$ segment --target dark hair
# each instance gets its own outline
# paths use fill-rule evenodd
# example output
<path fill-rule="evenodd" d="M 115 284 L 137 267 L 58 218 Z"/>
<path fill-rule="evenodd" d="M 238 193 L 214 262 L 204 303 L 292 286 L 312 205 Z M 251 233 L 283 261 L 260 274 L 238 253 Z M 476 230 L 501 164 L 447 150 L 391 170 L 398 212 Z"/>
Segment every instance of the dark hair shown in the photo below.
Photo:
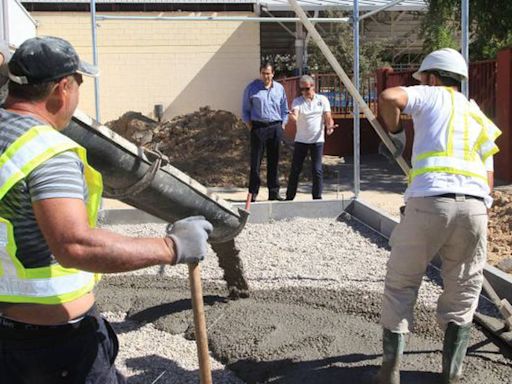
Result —
<path fill-rule="evenodd" d="M 260 68 L 260 72 L 265 69 L 270 68 L 274 73 L 274 67 L 272 63 L 268 62 L 265 62 L 261 64 Z"/>
<path fill-rule="evenodd" d="M 433 75 L 437 77 L 442 83 L 445 86 L 452 87 L 456 87 L 461 90 L 461 81 L 452 77 L 442 75 L 437 71 L 425 71 L 424 73 Z"/>
<path fill-rule="evenodd" d="M 11 97 L 27 101 L 39 101 L 44 99 L 51 93 L 52 89 L 56 82 L 54 81 L 50 82 L 46 82 L 38 84 L 20 84 L 10 81 L 8 85 L 8 95 Z"/>

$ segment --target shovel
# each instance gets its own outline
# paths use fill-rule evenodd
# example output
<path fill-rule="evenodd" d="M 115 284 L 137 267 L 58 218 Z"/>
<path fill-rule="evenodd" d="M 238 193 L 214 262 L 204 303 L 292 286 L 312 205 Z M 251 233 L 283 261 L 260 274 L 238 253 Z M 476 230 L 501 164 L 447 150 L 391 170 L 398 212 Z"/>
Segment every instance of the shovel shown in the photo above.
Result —
<path fill-rule="evenodd" d="M 189 279 L 191 287 L 191 293 L 192 305 L 195 329 L 195 334 L 197 349 L 201 384 L 212 384 L 211 364 L 208 349 L 208 342 L 202 290 L 201 277 L 201 271 L 198 263 L 188 264 L 189 272 Z"/>

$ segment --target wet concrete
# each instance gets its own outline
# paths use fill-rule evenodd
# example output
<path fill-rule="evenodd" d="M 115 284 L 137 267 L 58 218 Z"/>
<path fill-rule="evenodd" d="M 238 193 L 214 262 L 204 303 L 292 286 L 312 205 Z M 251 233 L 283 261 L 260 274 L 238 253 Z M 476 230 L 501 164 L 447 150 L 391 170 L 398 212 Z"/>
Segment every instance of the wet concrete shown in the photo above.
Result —
<path fill-rule="evenodd" d="M 233 301 L 223 297 L 224 288 L 217 284 L 206 283 L 204 287 L 205 305 L 210 348 L 215 358 L 225 364 L 247 383 L 368 383 L 380 364 L 381 345 L 381 329 L 377 323 L 380 306 L 380 294 L 355 291 L 300 287 L 253 291 L 249 299 Z M 98 291 L 98 304 L 103 311 L 126 312 L 133 328 L 151 321 L 158 329 L 175 334 L 188 333 L 193 323 L 188 284 L 185 280 L 146 275 L 142 276 L 114 276 L 105 278 Z M 438 383 L 441 363 L 441 334 L 436 328 L 434 310 L 419 306 L 416 310 L 416 326 L 408 341 L 402 369 L 402 383 Z M 508 350 L 492 343 L 480 329 L 474 328 L 466 364 L 464 383 L 492 384 L 511 383 L 512 361 Z M 121 332 L 126 331 L 126 324 L 113 324 Z"/>
<path fill-rule="evenodd" d="M 234 238 L 233 240 L 223 243 L 212 243 L 211 246 L 214 251 L 217 255 L 219 263 L 219 267 L 223 270 L 223 277 L 226 282 L 230 298 L 233 299 L 245 298 L 249 297 L 249 287 L 246 279 L 244 273 L 242 261 L 239 255 L 241 250 L 236 245 Z"/>

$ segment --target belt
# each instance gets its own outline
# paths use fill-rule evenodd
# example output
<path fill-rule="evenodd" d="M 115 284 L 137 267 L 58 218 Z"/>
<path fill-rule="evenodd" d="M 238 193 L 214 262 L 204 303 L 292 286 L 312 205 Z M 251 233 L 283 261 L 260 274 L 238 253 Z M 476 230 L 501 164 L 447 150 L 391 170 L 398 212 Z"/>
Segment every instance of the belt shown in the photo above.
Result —
<path fill-rule="evenodd" d="M 53 337 L 64 336 L 74 332 L 86 332 L 97 328 L 98 324 L 99 314 L 95 304 L 89 311 L 84 314 L 82 319 L 75 322 L 58 325 L 40 325 L 25 323 L 13 320 L 0 316 L 0 339 L 23 339 L 27 337 Z"/>
<path fill-rule="evenodd" d="M 431 197 L 439 197 L 448 198 L 456 200 L 462 198 L 465 200 L 468 199 L 475 199 L 483 202 L 485 198 L 481 197 L 472 195 L 459 194 L 453 193 L 445 193 L 447 194 L 443 194 L 434 196 Z"/>
<path fill-rule="evenodd" d="M 282 121 L 278 120 L 280 121 L 263 122 L 261 121 L 252 121 L 253 127 L 257 127 L 255 128 L 262 127 L 266 127 L 279 124 L 282 124 Z"/>

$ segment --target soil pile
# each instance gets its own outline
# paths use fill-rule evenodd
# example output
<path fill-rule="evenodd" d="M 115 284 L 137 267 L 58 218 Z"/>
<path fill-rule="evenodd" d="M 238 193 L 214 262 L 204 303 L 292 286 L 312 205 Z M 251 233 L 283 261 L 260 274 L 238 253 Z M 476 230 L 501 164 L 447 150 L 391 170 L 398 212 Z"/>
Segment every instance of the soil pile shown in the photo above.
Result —
<path fill-rule="evenodd" d="M 106 124 L 114 131 L 137 145 L 152 149 L 156 147 L 169 158 L 171 164 L 206 186 L 235 187 L 246 187 L 248 183 L 250 148 L 249 142 L 250 134 L 249 130 L 243 121 L 230 112 L 221 110 L 213 110 L 206 106 L 195 112 L 175 117 L 169 121 L 157 122 L 137 112 L 127 112 L 118 119 Z M 286 183 L 291 166 L 292 154 L 291 148 L 284 144 L 281 148 L 281 157 L 279 170 L 282 183 Z M 265 186 L 266 177 L 266 166 L 262 165 L 261 179 Z M 309 180 L 309 165 L 305 164 L 306 171 L 302 180 Z"/>
<path fill-rule="evenodd" d="M 507 272 L 512 272 L 512 264 L 509 269 L 506 265 L 511 263 L 506 262 L 512 255 L 512 194 L 499 191 L 493 192 L 494 201 L 493 206 L 489 213 L 488 253 L 489 261 L 490 264 L 496 265 Z"/>

